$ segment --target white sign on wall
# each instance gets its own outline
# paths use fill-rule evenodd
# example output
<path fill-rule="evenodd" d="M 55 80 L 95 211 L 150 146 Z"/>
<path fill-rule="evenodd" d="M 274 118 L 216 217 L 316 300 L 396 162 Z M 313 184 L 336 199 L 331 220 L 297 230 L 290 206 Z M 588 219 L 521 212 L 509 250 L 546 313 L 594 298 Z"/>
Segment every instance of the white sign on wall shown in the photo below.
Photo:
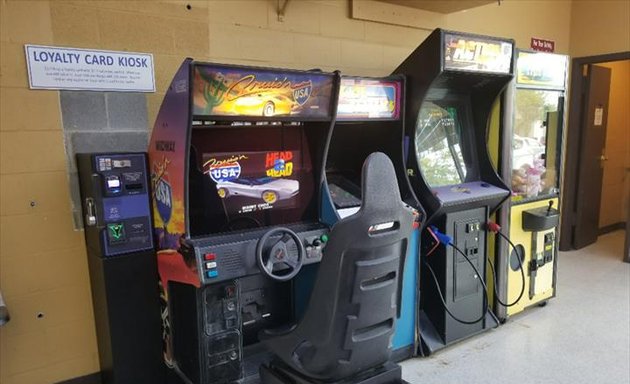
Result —
<path fill-rule="evenodd" d="M 30 89 L 88 90 L 99 91 L 142 92 L 155 92 L 155 83 L 153 59 L 153 54 L 56 47 L 33 45 L 26 44 L 25 50 L 29 79 Z"/>

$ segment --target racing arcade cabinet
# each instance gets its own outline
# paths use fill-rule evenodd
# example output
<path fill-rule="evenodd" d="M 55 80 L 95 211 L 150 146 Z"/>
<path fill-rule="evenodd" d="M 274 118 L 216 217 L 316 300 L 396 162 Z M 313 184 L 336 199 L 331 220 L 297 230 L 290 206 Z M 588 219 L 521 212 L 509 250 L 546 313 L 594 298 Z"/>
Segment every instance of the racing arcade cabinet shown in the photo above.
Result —
<path fill-rule="evenodd" d="M 509 261 L 501 266 L 501 273 L 506 276 L 505 293 L 508 302 L 514 301 L 524 289 L 522 300 L 500 313 L 502 317 L 511 316 L 533 305 L 544 304 L 555 295 L 558 246 L 559 204 L 559 185 L 561 170 L 565 98 L 568 57 L 563 55 L 518 50 L 516 60 L 516 76 L 506 96 L 506 103 L 512 105 L 512 113 L 506 117 L 508 122 L 502 145 L 503 157 L 502 177 L 511 183 L 513 194 L 507 211 L 509 211 L 509 234 L 516 248 L 505 252 L 503 259 Z M 527 276 L 524 286 L 520 275 L 518 257 L 525 268 Z"/>
<path fill-rule="evenodd" d="M 493 103 L 512 78 L 511 63 L 514 41 L 484 36 L 464 34 L 437 29 L 393 72 L 406 75 L 407 83 L 405 132 L 412 144 L 407 159 L 408 177 L 417 197 L 427 212 L 426 228 L 423 232 L 420 262 L 420 298 L 419 329 L 421 341 L 421 354 L 427 355 L 456 341 L 487 329 L 493 320 L 488 310 L 488 299 L 484 281 L 487 255 L 487 241 L 485 229 L 489 216 L 509 195 L 510 191 L 492 167 L 487 150 L 487 132 L 489 116 Z"/>
<path fill-rule="evenodd" d="M 258 338 L 260 331 L 296 322 L 293 279 L 303 265 L 320 262 L 329 229 L 319 218 L 321 189 L 327 145 L 334 122 L 339 74 L 233 66 L 195 62 L 188 58 L 178 70 L 166 94 L 154 127 L 149 152 L 154 189 L 154 225 L 159 244 L 158 265 L 162 289 L 165 360 L 187 383 L 257 382 L 259 367 L 272 357 Z"/>
<path fill-rule="evenodd" d="M 323 193 L 322 216 L 325 222 L 331 225 L 357 212 L 361 205 L 362 191 L 361 187 L 362 167 L 365 160 L 373 152 L 384 152 L 393 163 L 401 197 L 407 203 L 415 208 L 420 215 L 424 214 L 409 185 L 404 164 L 404 126 L 403 122 L 404 110 L 403 100 L 404 88 L 404 79 L 401 75 L 382 78 L 367 78 L 344 76 L 341 79 L 335 126 L 332 135 L 326 161 L 326 184 Z M 402 360 L 415 355 L 416 348 L 418 273 L 418 251 L 419 231 L 415 230 L 411 236 L 404 267 L 402 282 L 402 298 L 393 339 L 394 360 Z"/>

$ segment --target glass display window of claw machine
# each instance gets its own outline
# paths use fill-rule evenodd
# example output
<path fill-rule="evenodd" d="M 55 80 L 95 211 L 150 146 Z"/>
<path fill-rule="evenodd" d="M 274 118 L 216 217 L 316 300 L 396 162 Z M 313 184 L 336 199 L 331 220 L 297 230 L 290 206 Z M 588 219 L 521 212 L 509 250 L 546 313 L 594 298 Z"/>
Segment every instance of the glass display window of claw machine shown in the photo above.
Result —
<path fill-rule="evenodd" d="M 512 170 L 511 187 L 513 192 L 512 203 L 520 203 L 559 196 L 559 186 L 563 119 L 564 101 L 564 88 L 566 73 L 566 56 L 519 51 L 517 62 L 518 70 L 515 89 L 512 146 Z"/>

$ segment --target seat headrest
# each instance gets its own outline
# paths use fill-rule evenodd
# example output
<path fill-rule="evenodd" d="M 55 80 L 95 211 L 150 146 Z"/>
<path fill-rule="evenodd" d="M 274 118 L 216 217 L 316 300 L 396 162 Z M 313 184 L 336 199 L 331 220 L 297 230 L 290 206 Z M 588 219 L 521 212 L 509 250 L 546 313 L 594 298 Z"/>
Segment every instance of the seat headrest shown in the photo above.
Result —
<path fill-rule="evenodd" d="M 388 156 L 380 152 L 374 152 L 368 156 L 363 165 L 362 174 L 362 210 L 370 210 L 376 206 L 379 210 L 400 209 L 402 204 L 396 173 L 392 162 Z"/>

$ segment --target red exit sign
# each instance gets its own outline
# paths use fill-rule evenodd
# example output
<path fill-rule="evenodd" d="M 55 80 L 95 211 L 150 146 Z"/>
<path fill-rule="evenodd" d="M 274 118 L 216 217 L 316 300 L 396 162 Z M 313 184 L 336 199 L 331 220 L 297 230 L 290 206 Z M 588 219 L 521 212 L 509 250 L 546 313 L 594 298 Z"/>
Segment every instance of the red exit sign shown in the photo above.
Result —
<path fill-rule="evenodd" d="M 531 48 L 536 51 L 549 52 L 554 52 L 555 48 L 555 42 L 551 40 L 548 40 L 536 38 L 531 38 Z"/>

